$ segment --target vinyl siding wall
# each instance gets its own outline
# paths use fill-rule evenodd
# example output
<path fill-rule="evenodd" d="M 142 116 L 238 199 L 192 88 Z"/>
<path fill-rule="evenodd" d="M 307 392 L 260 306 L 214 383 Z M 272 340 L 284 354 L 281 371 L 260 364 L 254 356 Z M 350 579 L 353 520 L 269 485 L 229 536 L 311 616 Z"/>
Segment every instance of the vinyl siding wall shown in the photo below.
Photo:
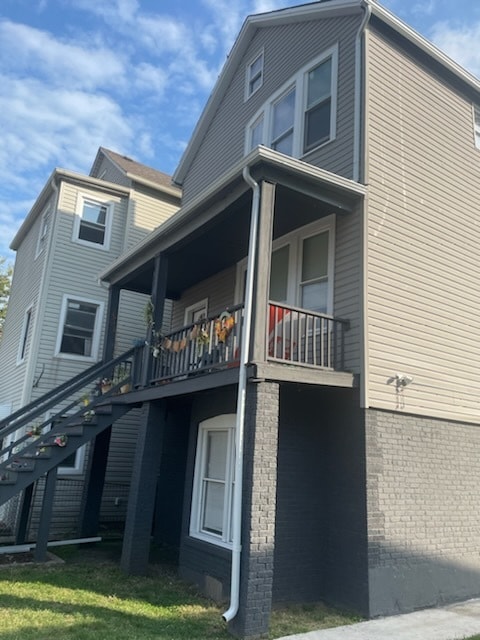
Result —
<path fill-rule="evenodd" d="M 126 177 L 124 172 L 115 166 L 107 157 L 103 156 L 102 161 L 99 167 L 97 172 L 95 172 L 95 177 L 99 178 L 108 182 L 121 185 L 128 187 L 130 186 L 131 182 L 130 178 Z"/>
<path fill-rule="evenodd" d="M 24 378 L 28 367 L 35 363 L 35 355 L 31 350 L 34 326 L 37 319 L 38 303 L 38 297 L 47 253 L 45 249 L 35 258 L 41 225 L 41 216 L 39 216 L 30 229 L 17 252 L 7 315 L 4 327 L 4 336 L 0 346 L 0 404 L 12 404 L 12 410 L 18 409 L 21 405 L 24 386 Z M 17 365 L 17 359 L 20 341 L 22 337 L 26 310 L 32 305 L 32 313 L 27 342 L 25 360 Z M 50 223 L 49 234 L 51 234 L 54 223 L 54 216 L 53 211 L 50 216 Z"/>
<path fill-rule="evenodd" d="M 135 184 L 132 190 L 131 201 L 129 207 L 129 221 L 125 238 L 125 251 L 144 238 L 147 232 L 151 231 L 167 220 L 170 216 L 178 210 L 179 206 L 179 199 L 170 196 L 166 194 L 162 194 L 160 200 L 158 192 L 138 184 Z"/>
<path fill-rule="evenodd" d="M 479 211 L 480 205 L 480 153 L 474 146 L 471 100 L 455 91 L 372 28 L 368 38 L 369 75 L 368 92 L 369 203 L 368 222 L 368 365 L 370 406 L 477 423 L 480 417 L 480 384 L 480 289 L 477 258 L 480 239 Z M 414 381 L 401 392 L 390 379 L 397 371 L 413 376 Z"/>
<path fill-rule="evenodd" d="M 360 16 L 338 18 L 304 22 L 261 29 L 254 37 L 234 76 L 194 159 L 183 184 L 183 204 L 187 203 L 244 156 L 246 125 L 268 99 L 301 68 L 334 44 L 339 43 L 339 78 L 337 112 L 337 135 L 335 140 L 306 155 L 303 160 L 349 178 L 352 177 L 354 69 L 354 44 Z M 264 52 L 264 85 L 245 103 L 245 68 L 263 48 Z"/>

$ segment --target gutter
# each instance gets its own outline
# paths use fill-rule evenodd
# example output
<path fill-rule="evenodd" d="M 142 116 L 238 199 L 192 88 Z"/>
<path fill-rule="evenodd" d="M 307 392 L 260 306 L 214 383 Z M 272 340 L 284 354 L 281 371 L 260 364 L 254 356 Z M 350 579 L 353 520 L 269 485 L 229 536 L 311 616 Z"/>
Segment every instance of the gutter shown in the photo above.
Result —
<path fill-rule="evenodd" d="M 255 264 L 257 251 L 257 234 L 259 214 L 260 194 L 260 188 L 258 184 L 251 176 L 248 164 L 243 170 L 242 174 L 244 179 L 253 191 L 248 255 L 243 327 L 241 343 L 239 378 L 237 397 L 236 427 L 235 436 L 236 440 L 235 461 L 235 480 L 233 500 L 232 537 L 232 553 L 230 605 L 222 617 L 228 623 L 237 615 L 239 607 L 240 579 L 242 505 L 243 481 L 243 460 L 247 374 L 249 355 L 253 301 L 253 289 Z"/>
<path fill-rule="evenodd" d="M 372 10 L 371 5 L 367 2 L 364 6 L 364 16 L 356 35 L 355 44 L 355 75 L 354 98 L 354 138 L 353 161 L 353 175 L 352 179 L 357 183 L 360 179 L 360 165 L 362 146 L 362 115 L 361 111 L 362 101 L 362 73 L 363 69 L 362 60 L 362 39 L 365 28 L 371 16 Z"/>

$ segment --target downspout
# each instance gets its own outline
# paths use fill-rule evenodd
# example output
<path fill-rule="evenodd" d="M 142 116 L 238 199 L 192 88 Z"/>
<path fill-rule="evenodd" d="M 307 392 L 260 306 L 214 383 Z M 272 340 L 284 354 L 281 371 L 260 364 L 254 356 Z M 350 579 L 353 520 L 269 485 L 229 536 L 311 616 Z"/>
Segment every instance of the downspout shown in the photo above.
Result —
<path fill-rule="evenodd" d="M 247 371 L 250 344 L 254 273 L 257 250 L 257 236 L 260 196 L 260 188 L 258 184 L 251 176 L 248 165 L 243 170 L 243 178 L 253 190 L 248 254 L 243 327 L 241 341 L 239 377 L 237 399 L 236 426 L 235 435 L 236 440 L 235 461 L 235 480 L 233 500 L 232 529 L 232 552 L 231 575 L 230 604 L 229 608 L 222 616 L 226 622 L 231 621 L 237 614 L 239 607 L 240 578 L 241 541 L 242 496 L 243 490 L 243 460 Z"/>
<path fill-rule="evenodd" d="M 353 180 L 359 182 L 361 176 L 364 182 L 366 178 L 365 167 L 360 177 L 362 154 L 365 138 L 366 106 L 362 109 L 363 97 L 366 93 L 366 85 L 363 89 L 363 81 L 366 77 L 364 67 L 364 58 L 362 54 L 362 39 L 372 12 L 371 0 L 363 0 L 364 15 L 356 35 L 355 46 L 355 77 L 354 100 L 354 121 Z M 361 285 L 360 299 L 361 301 L 360 312 L 361 338 L 360 385 L 360 405 L 363 409 L 368 407 L 368 330 L 367 314 L 368 296 L 367 292 L 368 264 L 367 254 L 368 248 L 367 209 L 367 197 L 362 201 L 361 210 Z"/>
<path fill-rule="evenodd" d="M 364 5 L 365 13 L 356 35 L 355 44 L 355 74 L 354 97 L 354 126 L 353 169 L 353 180 L 359 183 L 360 175 L 360 160 L 362 145 L 361 107 L 362 103 L 362 38 L 364 30 L 370 18 L 372 11 L 369 0 L 364 0 Z"/>

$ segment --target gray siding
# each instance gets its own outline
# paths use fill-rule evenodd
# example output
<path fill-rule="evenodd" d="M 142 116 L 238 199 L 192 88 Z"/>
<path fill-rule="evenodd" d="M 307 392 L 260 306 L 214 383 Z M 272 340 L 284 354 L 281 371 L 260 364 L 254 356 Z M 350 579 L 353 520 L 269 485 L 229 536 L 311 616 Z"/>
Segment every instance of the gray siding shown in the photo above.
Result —
<path fill-rule="evenodd" d="M 99 178 L 108 182 L 114 183 L 128 187 L 131 185 L 131 180 L 126 176 L 124 172 L 117 168 L 107 157 L 103 155 L 101 163 L 98 169 L 95 174 L 95 177 Z"/>
<path fill-rule="evenodd" d="M 186 308 L 206 298 L 208 299 L 208 316 L 220 313 L 228 307 L 234 304 L 235 282 L 235 275 L 236 271 L 235 267 L 231 267 L 205 280 L 198 285 L 187 290 L 183 294 L 180 300 L 174 302 L 173 307 L 172 329 L 183 327 Z"/>
<path fill-rule="evenodd" d="M 346 177 L 352 177 L 353 125 L 354 40 L 360 18 L 356 16 L 297 23 L 261 29 L 254 37 L 220 105 L 186 176 L 183 187 L 183 204 L 190 201 L 244 155 L 246 125 L 268 98 L 306 64 L 334 44 L 339 43 L 339 79 L 337 113 L 337 136 L 334 141 L 304 156 L 306 161 Z M 264 47 L 264 84 L 248 101 L 244 102 L 245 80 L 245 66 Z M 224 144 L 228 135 L 228 144 Z"/>
<path fill-rule="evenodd" d="M 480 291 L 477 256 L 480 239 L 478 216 L 480 197 L 480 155 L 473 142 L 472 106 L 470 101 L 373 29 L 368 38 L 369 73 L 368 96 L 369 201 L 368 224 L 368 389 L 370 406 L 466 421 L 478 422 L 480 418 L 480 371 L 477 365 L 480 358 Z M 414 382 L 402 391 L 397 390 L 391 379 L 397 371 L 414 376 Z"/>

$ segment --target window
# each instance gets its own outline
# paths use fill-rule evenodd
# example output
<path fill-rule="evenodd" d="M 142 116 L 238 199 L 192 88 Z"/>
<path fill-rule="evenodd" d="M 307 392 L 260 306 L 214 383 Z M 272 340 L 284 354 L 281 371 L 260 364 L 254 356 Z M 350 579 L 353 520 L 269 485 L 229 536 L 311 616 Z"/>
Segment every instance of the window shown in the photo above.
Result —
<path fill-rule="evenodd" d="M 334 46 L 303 68 L 266 102 L 247 125 L 246 136 L 246 154 L 259 144 L 263 144 L 288 155 L 300 157 L 317 147 L 334 139 L 336 134 L 336 107 L 338 47 Z"/>
<path fill-rule="evenodd" d="M 306 226 L 278 239 L 273 244 L 270 271 L 270 285 L 269 296 L 272 301 L 299 307 L 320 313 L 333 314 L 333 284 L 335 229 L 335 219 L 333 215 Z M 238 304 L 244 299 L 246 260 L 238 264 L 237 272 L 236 293 L 235 299 Z"/>
<path fill-rule="evenodd" d="M 84 469 L 85 456 L 86 444 L 80 447 L 73 453 L 63 460 L 60 466 L 59 464 L 58 471 L 59 475 L 79 475 L 83 473 Z M 48 431 L 56 425 L 56 421 L 52 421 L 45 431 Z M 60 417 L 59 420 L 68 417 L 69 413 L 68 413 Z M 47 419 L 51 416 L 47 413 Z"/>
<path fill-rule="evenodd" d="M 188 306 L 185 310 L 184 323 L 186 325 L 197 322 L 207 317 L 208 305 L 208 297 L 192 305 Z"/>
<path fill-rule="evenodd" d="M 43 250 L 45 246 L 48 235 L 49 228 L 50 214 L 50 208 L 47 208 L 43 213 L 41 218 L 39 234 L 37 242 L 35 258 L 37 258 Z"/>
<path fill-rule="evenodd" d="M 480 149 L 480 106 L 474 105 L 474 131 L 475 145 L 477 149 Z"/>
<path fill-rule="evenodd" d="M 247 70 L 246 77 L 247 75 L 246 92 L 246 100 L 261 87 L 263 83 L 263 62 L 264 56 L 263 51 L 247 66 Z"/>
<path fill-rule="evenodd" d="M 218 544 L 229 546 L 232 540 L 232 510 L 234 479 L 235 419 L 235 414 L 226 414 L 202 422 L 199 427 L 196 456 L 190 530 L 190 535 Z"/>
<path fill-rule="evenodd" d="M 59 333 L 57 341 L 56 355 L 64 354 L 74 358 L 87 358 L 93 360 L 97 359 L 99 343 L 100 324 L 103 307 L 103 303 L 82 299 L 64 297 Z"/>
<path fill-rule="evenodd" d="M 100 202 L 85 196 L 79 195 L 77 205 L 77 214 L 74 227 L 74 240 L 80 243 L 99 248 L 108 249 L 110 240 L 111 214 L 112 205 L 106 202 Z"/>
<path fill-rule="evenodd" d="M 25 314 L 22 329 L 17 358 L 17 364 L 18 364 L 24 361 L 26 354 L 28 340 L 29 336 L 32 317 L 32 312 L 33 308 L 31 305 L 27 310 Z"/>

